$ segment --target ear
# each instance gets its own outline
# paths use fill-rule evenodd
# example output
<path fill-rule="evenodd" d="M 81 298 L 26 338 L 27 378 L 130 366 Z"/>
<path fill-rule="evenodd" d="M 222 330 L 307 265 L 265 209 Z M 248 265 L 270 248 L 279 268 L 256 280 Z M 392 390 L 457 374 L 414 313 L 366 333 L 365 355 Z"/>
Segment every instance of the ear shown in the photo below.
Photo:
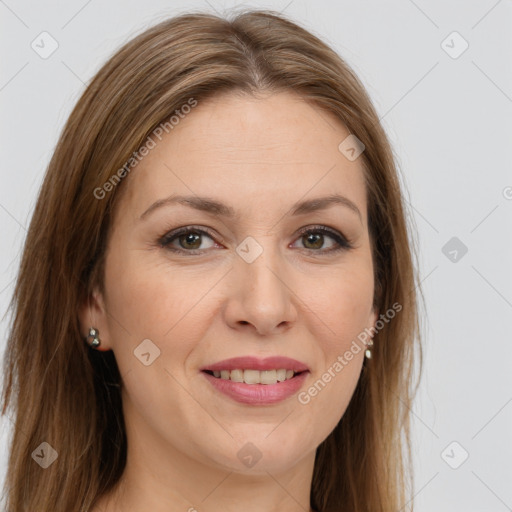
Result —
<path fill-rule="evenodd" d="M 98 331 L 98 336 L 100 340 L 100 345 L 93 350 L 104 351 L 112 349 L 108 326 L 107 315 L 103 297 L 96 287 L 92 292 L 80 306 L 78 313 L 81 333 L 84 339 L 87 337 L 90 328 L 93 327 Z"/>

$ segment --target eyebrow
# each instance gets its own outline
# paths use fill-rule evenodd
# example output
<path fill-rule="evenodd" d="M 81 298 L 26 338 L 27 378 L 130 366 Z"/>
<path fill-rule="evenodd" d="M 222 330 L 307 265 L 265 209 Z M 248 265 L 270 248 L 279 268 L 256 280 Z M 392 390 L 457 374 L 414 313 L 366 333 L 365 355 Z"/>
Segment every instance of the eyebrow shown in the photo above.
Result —
<path fill-rule="evenodd" d="M 229 206 L 212 198 L 206 197 L 195 196 L 173 195 L 166 198 L 160 199 L 150 205 L 148 209 L 144 211 L 140 217 L 141 221 L 145 218 L 152 212 L 161 207 L 175 204 L 179 204 L 215 215 L 228 218 L 233 218 L 236 214 L 235 210 Z M 291 211 L 292 216 L 302 215 L 327 209 L 335 205 L 341 205 L 346 207 L 356 214 L 362 223 L 362 215 L 356 204 L 346 197 L 338 194 L 333 194 L 328 196 L 311 199 L 298 202 L 293 205 Z"/>

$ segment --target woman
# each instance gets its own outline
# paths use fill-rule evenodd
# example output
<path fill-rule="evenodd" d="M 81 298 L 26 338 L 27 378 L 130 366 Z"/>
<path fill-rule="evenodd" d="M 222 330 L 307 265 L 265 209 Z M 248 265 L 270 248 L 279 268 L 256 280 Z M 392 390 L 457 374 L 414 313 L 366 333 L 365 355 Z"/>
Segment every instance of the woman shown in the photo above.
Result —
<path fill-rule="evenodd" d="M 415 273 L 400 187 L 390 145 L 364 87 L 344 61 L 320 40 L 284 17 L 268 11 L 251 11 L 228 21 L 209 14 L 186 14 L 160 23 L 126 43 L 97 73 L 70 116 L 48 168 L 29 229 L 13 301 L 14 318 L 5 356 L 3 414 L 11 407 L 14 426 L 5 491 L 8 511 L 125 511 L 223 510 L 346 511 L 392 511 L 412 507 L 408 412 L 415 389 L 412 379 L 415 360 L 420 363 Z"/>

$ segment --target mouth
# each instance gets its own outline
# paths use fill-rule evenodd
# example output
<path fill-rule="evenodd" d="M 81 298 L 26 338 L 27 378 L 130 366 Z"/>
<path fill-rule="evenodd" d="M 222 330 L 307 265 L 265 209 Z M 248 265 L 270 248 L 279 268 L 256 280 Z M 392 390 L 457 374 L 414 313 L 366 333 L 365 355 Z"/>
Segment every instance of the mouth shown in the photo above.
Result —
<path fill-rule="evenodd" d="M 248 355 L 223 360 L 203 366 L 200 370 L 213 389 L 235 401 L 254 406 L 275 404 L 290 398 L 302 388 L 311 369 L 305 363 L 289 357 L 274 355 L 263 359 L 257 356 Z"/>
<path fill-rule="evenodd" d="M 310 370 L 296 371 L 285 369 L 285 378 L 281 382 L 277 378 L 277 372 L 281 378 L 284 370 L 267 370 L 263 371 L 253 370 L 236 370 L 202 370 L 201 372 L 213 390 L 239 403 L 252 406 L 269 406 L 292 398 L 304 385 Z"/>
<path fill-rule="evenodd" d="M 203 372 L 208 374 L 215 378 L 240 383 L 244 383 L 250 385 L 255 385 L 259 384 L 264 385 L 272 385 L 291 380 L 308 371 L 309 370 L 297 371 L 284 368 L 279 369 L 263 370 L 263 371 L 251 369 L 217 370 L 202 370 Z"/>

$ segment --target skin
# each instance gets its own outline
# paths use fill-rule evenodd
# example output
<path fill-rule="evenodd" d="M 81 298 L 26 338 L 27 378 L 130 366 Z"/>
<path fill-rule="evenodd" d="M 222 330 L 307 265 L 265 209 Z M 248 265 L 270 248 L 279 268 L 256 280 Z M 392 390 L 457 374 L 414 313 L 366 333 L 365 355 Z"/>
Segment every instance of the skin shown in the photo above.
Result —
<path fill-rule="evenodd" d="M 285 355 L 306 363 L 311 371 L 300 391 L 306 390 L 344 354 L 361 331 L 374 325 L 379 313 L 372 308 L 374 286 L 371 248 L 367 226 L 367 204 L 361 157 L 350 162 L 337 148 L 350 133 L 337 119 L 306 102 L 291 91 L 257 97 L 227 93 L 199 104 L 156 145 L 121 185 L 127 187 L 114 217 L 107 249 L 104 296 L 96 290 L 88 305 L 81 306 L 80 317 L 84 335 L 92 324 L 99 330 L 102 350 L 113 350 L 123 379 L 122 399 L 129 446 L 127 465 L 119 486 L 99 502 L 92 512 L 227 510 L 299 512 L 310 509 L 309 500 L 316 447 L 329 435 L 345 412 L 359 378 L 365 351 L 361 350 L 308 404 L 302 405 L 295 396 L 270 406 L 240 404 L 216 391 L 199 370 L 203 365 L 242 355 Z M 172 194 L 209 196 L 236 209 L 235 218 L 227 219 L 182 205 L 160 206 L 141 220 L 140 215 L 153 203 Z M 348 197 L 358 208 L 362 218 L 342 204 L 293 218 L 289 213 L 293 203 L 335 193 Z M 192 225 L 210 229 L 215 236 L 204 235 L 196 241 L 177 236 L 170 246 L 190 252 L 179 255 L 159 245 L 158 240 L 173 229 Z M 328 235 L 312 240 L 297 230 L 316 225 L 329 226 L 349 239 L 353 248 L 328 253 L 338 243 Z M 262 247 L 263 253 L 250 264 L 238 255 L 236 247 L 249 235 Z M 147 338 L 160 350 L 160 356 L 146 367 L 133 352 Z M 251 469 L 242 464 L 236 453 L 250 441 L 262 455 Z"/>

